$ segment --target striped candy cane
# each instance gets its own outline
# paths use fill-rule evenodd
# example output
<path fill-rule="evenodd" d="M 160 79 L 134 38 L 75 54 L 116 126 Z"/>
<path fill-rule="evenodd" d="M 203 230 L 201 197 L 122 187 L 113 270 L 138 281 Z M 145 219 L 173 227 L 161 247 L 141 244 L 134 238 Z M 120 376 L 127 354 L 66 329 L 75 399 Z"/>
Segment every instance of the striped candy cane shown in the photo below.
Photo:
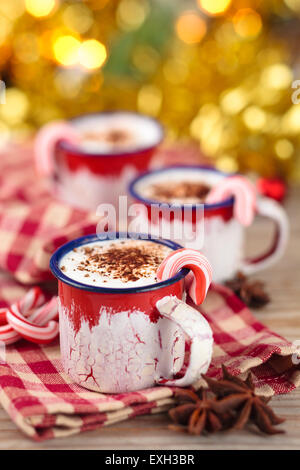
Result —
<path fill-rule="evenodd" d="M 49 321 L 58 319 L 58 312 L 57 297 L 55 296 L 47 303 L 35 311 L 29 318 L 30 322 L 31 322 L 37 325 L 44 325 L 48 323 Z"/>
<path fill-rule="evenodd" d="M 45 330 L 34 330 L 32 336 L 28 335 L 29 325 L 33 326 L 38 325 L 43 326 L 53 320 L 58 318 L 57 300 L 55 296 L 48 302 L 44 304 L 45 300 L 45 296 L 39 287 L 34 287 L 28 291 L 24 297 L 10 307 L 10 309 L 1 309 L 0 314 L 0 321 L 2 326 L 0 326 L 0 340 L 6 344 L 11 344 L 19 340 L 23 337 L 31 341 L 41 343 L 52 341 L 50 333 L 49 338 L 45 337 Z M 50 332 L 55 331 L 58 327 L 51 325 Z M 25 322 L 22 330 L 20 325 L 23 320 Z M 15 316 L 19 317 L 17 322 Z"/>
<path fill-rule="evenodd" d="M 27 316 L 30 312 L 33 309 L 42 305 L 45 301 L 45 297 L 42 291 L 39 287 L 33 287 L 26 293 L 24 297 L 19 300 L 16 304 L 23 315 Z"/>
<path fill-rule="evenodd" d="M 7 318 L 8 322 L 14 329 L 18 333 L 24 338 L 32 342 L 40 344 L 46 344 L 50 342 L 57 336 L 59 331 L 59 327 L 57 322 L 52 320 L 48 322 L 45 326 L 36 325 L 29 321 L 23 316 L 15 305 L 8 310 L 7 314 Z"/>
<path fill-rule="evenodd" d="M 184 268 L 189 268 L 192 272 L 192 276 L 188 291 L 190 296 L 196 305 L 201 304 L 205 298 L 210 284 L 212 280 L 212 269 L 210 263 L 204 255 L 198 251 L 193 249 L 187 249 L 183 248 L 175 251 L 168 255 L 159 267 L 157 273 L 158 280 L 165 280 L 170 278 Z"/>
<path fill-rule="evenodd" d="M 34 287 L 27 292 L 24 297 L 14 304 L 26 317 L 30 312 L 33 309 L 40 306 L 45 301 L 45 297 L 43 293 L 39 287 Z M 15 330 L 11 325 L 7 324 L 7 315 L 8 309 L 1 309 L 1 313 L 0 317 L 2 326 L 0 326 L 0 340 L 6 344 L 11 344 L 19 340 L 21 337 Z"/>
<path fill-rule="evenodd" d="M 0 311 L 0 323 L 1 327 L 2 325 L 6 325 L 7 323 L 6 316 L 7 308 L 1 308 Z"/>
<path fill-rule="evenodd" d="M 5 344 L 7 345 L 12 344 L 19 340 L 21 338 L 19 334 L 8 324 L 4 326 L 1 326 L 0 329 L 0 341 Z"/>
<path fill-rule="evenodd" d="M 238 175 L 234 175 L 223 179 L 215 186 L 210 191 L 205 201 L 206 203 L 211 204 L 217 203 L 229 197 L 233 196 L 235 197 L 234 208 L 234 216 L 242 225 L 247 226 L 251 225 L 255 214 L 256 204 L 256 190 L 254 185 L 245 177 Z"/>
<path fill-rule="evenodd" d="M 55 170 L 54 157 L 54 153 L 55 147 L 58 141 L 63 140 L 76 145 L 79 141 L 79 136 L 71 125 L 63 121 L 57 121 L 46 125 L 39 131 L 35 138 L 34 151 L 36 168 L 39 173 L 46 176 L 51 176 Z"/>

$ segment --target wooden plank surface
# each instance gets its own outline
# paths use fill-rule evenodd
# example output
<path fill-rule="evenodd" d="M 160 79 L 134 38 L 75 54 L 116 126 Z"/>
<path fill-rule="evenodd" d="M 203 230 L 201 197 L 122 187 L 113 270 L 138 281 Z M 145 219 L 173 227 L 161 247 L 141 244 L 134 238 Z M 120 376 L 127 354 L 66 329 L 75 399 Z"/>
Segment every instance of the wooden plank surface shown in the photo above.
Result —
<path fill-rule="evenodd" d="M 98 430 L 77 435 L 68 438 L 52 440 L 37 444 L 33 442 L 23 435 L 12 422 L 4 410 L 0 409 L 0 449 L 176 449 L 300 449 L 300 389 L 287 395 L 283 395 L 273 398 L 272 405 L 275 411 L 287 420 L 281 427 L 286 430 L 286 434 L 269 437 L 263 436 L 257 432 L 233 432 L 205 437 L 193 437 L 172 432 L 167 429 L 169 420 L 165 414 L 141 417 Z M 300 195 L 300 188 L 295 188 L 291 193 L 287 204 L 287 208 L 292 226 L 291 238 L 287 252 L 283 260 L 275 267 L 256 276 L 265 281 L 273 302 L 259 311 L 255 311 L 256 317 L 275 331 L 292 341 L 300 338 L 300 219 L 299 215 Z M 262 219 L 257 221 L 249 231 L 247 243 L 250 253 L 256 253 L 267 241 L 270 223 Z"/>

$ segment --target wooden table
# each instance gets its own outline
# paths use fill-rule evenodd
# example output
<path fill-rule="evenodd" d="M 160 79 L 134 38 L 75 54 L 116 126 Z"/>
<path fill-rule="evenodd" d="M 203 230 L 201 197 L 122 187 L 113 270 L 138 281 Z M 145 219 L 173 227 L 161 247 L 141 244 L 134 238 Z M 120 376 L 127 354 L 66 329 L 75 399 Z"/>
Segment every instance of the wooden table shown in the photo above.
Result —
<path fill-rule="evenodd" d="M 0 449 L 135 449 L 200 449 L 300 449 L 300 389 L 287 395 L 283 395 L 273 398 L 272 405 L 277 413 L 287 420 L 281 427 L 286 430 L 286 434 L 271 437 L 245 431 L 233 432 L 205 437 L 193 437 L 172 432 L 167 429 L 168 419 L 165 414 L 141 417 L 105 428 L 62 439 L 53 440 L 38 444 L 25 437 L 16 427 L 4 410 L 0 409 Z M 255 312 L 259 320 L 263 322 L 278 333 L 292 341 L 300 338 L 300 219 L 299 215 L 300 193 L 300 188 L 294 188 L 291 192 L 287 205 L 292 227 L 291 239 L 285 258 L 275 267 L 258 275 L 258 277 L 266 282 L 267 288 L 273 301 L 261 310 Z M 265 229 L 269 227 L 270 222 L 261 219 L 249 230 L 248 243 L 250 253 L 257 251 L 256 246 L 261 247 L 265 242 Z"/>

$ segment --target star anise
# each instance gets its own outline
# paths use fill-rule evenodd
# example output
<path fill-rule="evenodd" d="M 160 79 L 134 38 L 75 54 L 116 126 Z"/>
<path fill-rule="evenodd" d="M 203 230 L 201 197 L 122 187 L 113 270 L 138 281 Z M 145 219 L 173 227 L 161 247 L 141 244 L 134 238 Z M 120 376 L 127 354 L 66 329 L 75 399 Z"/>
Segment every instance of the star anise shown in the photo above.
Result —
<path fill-rule="evenodd" d="M 238 272 L 234 278 L 226 282 L 227 287 L 233 290 L 236 295 L 247 305 L 253 308 L 259 308 L 267 304 L 270 300 L 269 295 L 265 292 L 264 287 L 264 282 L 257 280 L 249 280 L 242 272 Z"/>
<path fill-rule="evenodd" d="M 178 405 L 170 410 L 169 411 L 169 416 L 176 425 L 170 425 L 169 428 L 176 431 L 186 431 L 191 434 L 198 435 L 205 433 L 211 433 L 219 431 L 227 427 L 229 421 L 231 420 L 231 416 L 230 412 L 220 412 L 220 406 L 215 397 L 209 396 L 209 391 L 202 389 L 195 391 L 188 389 L 178 389 L 175 393 L 175 397 Z M 218 412 L 215 411 L 215 404 L 218 408 Z"/>
<path fill-rule="evenodd" d="M 214 405 L 214 409 L 216 413 L 220 412 L 224 413 L 228 412 L 232 414 L 233 418 L 231 425 L 231 429 L 242 429 L 250 422 L 256 425 L 263 433 L 272 434 L 283 433 L 285 430 L 277 429 L 273 426 L 280 424 L 285 420 L 276 416 L 272 409 L 267 404 L 271 398 L 256 396 L 251 371 L 246 380 L 242 381 L 241 379 L 230 374 L 224 365 L 223 367 L 223 379 L 219 380 L 212 379 L 206 376 L 203 376 L 210 389 L 217 397 L 217 401 Z"/>

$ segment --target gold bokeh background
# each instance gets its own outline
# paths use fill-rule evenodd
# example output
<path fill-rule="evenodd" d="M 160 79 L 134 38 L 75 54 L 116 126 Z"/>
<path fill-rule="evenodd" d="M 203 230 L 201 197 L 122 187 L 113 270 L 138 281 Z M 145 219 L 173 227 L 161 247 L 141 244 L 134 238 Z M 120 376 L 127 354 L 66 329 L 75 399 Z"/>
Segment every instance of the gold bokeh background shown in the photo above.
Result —
<path fill-rule="evenodd" d="M 5 85 L 5 102 L 0 103 L 0 145 L 5 145 L 11 138 L 22 139 L 50 120 L 68 118 L 85 112 L 112 109 L 127 109 L 140 111 L 161 120 L 167 129 L 167 140 L 192 139 L 217 167 L 223 170 L 255 172 L 268 177 L 283 177 L 290 180 L 300 180 L 300 104 L 292 101 L 293 92 L 297 98 L 297 81 L 300 77 L 298 53 L 300 17 L 300 0 L 89 0 L 85 1 L 41 0 L 0 0 L 0 77 Z"/>

